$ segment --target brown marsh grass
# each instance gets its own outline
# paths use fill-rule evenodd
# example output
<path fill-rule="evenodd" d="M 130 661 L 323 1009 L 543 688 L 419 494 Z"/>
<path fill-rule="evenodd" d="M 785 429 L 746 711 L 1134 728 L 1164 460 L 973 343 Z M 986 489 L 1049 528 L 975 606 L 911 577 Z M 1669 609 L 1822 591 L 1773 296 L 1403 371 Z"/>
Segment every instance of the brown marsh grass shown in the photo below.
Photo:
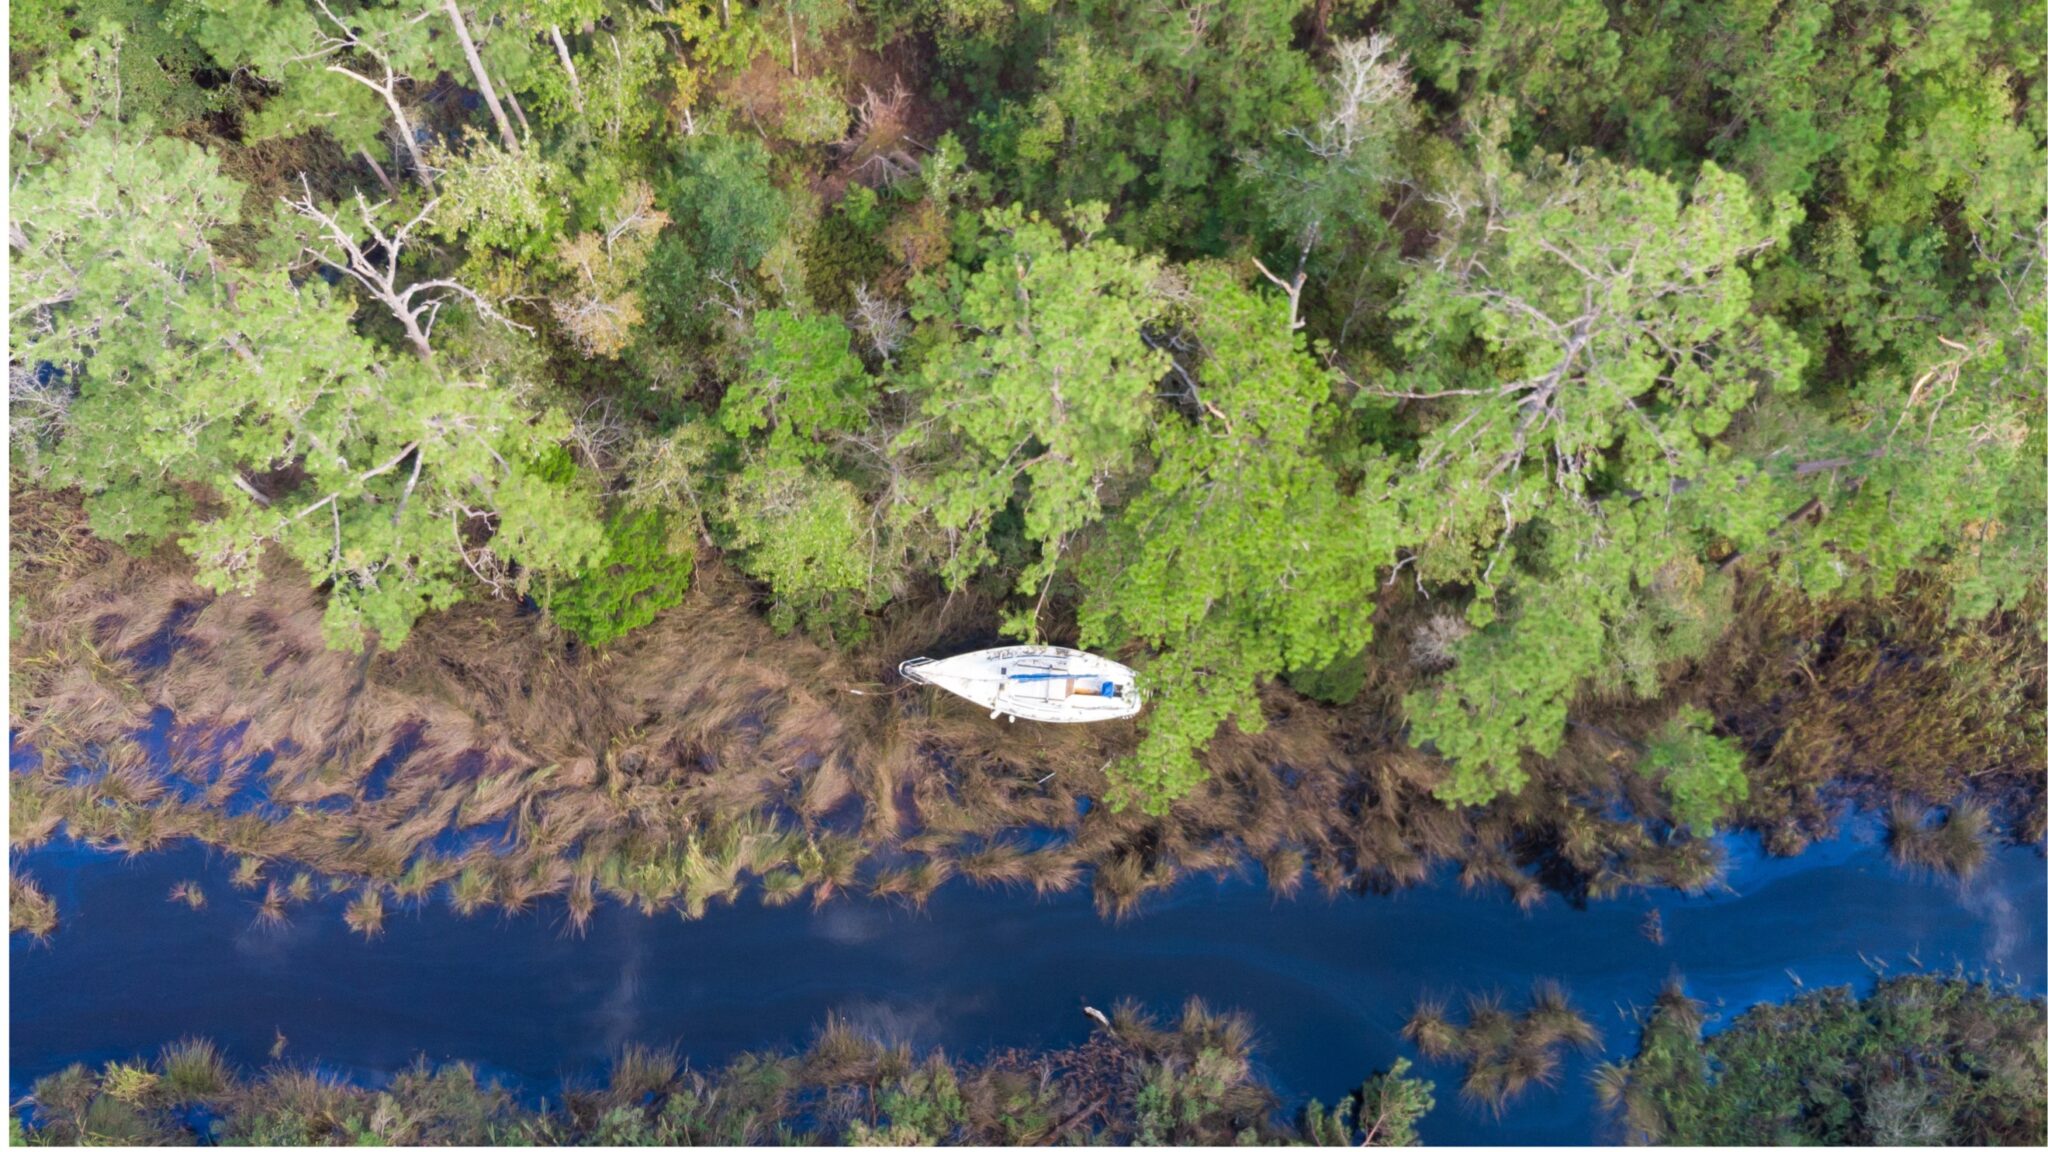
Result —
<path fill-rule="evenodd" d="M 1508 1010 L 1499 991 L 1469 992 L 1464 999 L 1464 1023 L 1454 1022 L 1446 1001 L 1433 995 L 1418 1001 L 1401 1033 L 1428 1060 L 1464 1064 L 1459 1096 L 1469 1104 L 1498 1115 L 1529 1089 L 1556 1085 L 1562 1064 L 1562 1049 L 1569 1047 L 1585 1054 L 1599 1051 L 1603 1044 L 1599 1031 L 1574 1004 L 1562 983 L 1539 978 L 1520 1012 Z"/>
<path fill-rule="evenodd" d="M 215 597 L 191 584 L 189 564 L 172 547 L 138 558 L 92 539 L 73 500 L 29 492 L 13 507 L 18 592 L 27 606 L 13 660 L 13 725 L 45 758 L 38 772 L 10 774 L 10 842 L 31 847 L 56 831 L 131 852 L 191 838 L 238 856 L 237 885 L 253 889 L 287 867 L 416 904 L 439 897 L 467 913 L 563 900 L 571 931 L 585 926 L 602 896 L 642 910 L 701 915 L 752 886 L 778 904 L 863 890 L 919 903 L 950 876 L 1052 895 L 1088 883 L 1104 916 L 1126 916 L 1186 872 L 1228 872 L 1258 860 L 1277 896 L 1293 896 L 1312 878 L 1324 891 L 1388 890 L 1418 883 L 1452 862 L 1464 883 L 1534 907 L 1552 890 L 1594 899 L 1640 885 L 1710 886 L 1719 876 L 1715 846 L 1650 830 L 1662 800 L 1629 759 L 1679 702 L 1597 706 L 1520 793 L 1478 810 L 1449 808 L 1432 796 L 1449 767 L 1407 743 L 1399 700 L 1417 684 L 1408 622 L 1440 611 L 1400 584 L 1385 598 L 1363 690 L 1350 706 L 1323 706 L 1274 684 L 1261 693 L 1268 726 L 1255 736 L 1226 725 L 1205 753 L 1211 778 L 1163 818 L 1076 803 L 1106 794 L 1105 768 L 1134 745 L 1130 727 L 1000 725 L 966 703 L 895 681 L 894 664 L 912 654 L 969 648 L 990 639 L 997 606 L 978 595 L 902 600 L 857 648 L 840 652 L 766 626 L 749 583 L 710 559 L 684 604 L 604 650 L 586 649 L 511 603 L 475 599 L 424 619 L 398 651 L 333 652 L 324 645 L 319 595 L 280 557 L 251 595 Z M 132 737 L 159 707 L 173 712 L 168 765 L 152 765 Z M 1815 622 L 1774 607 L 1747 613 L 1745 639 Z M 1029 851 L 1000 833 L 1025 826 L 1061 830 L 1064 842 Z M 1752 808 L 1790 828 L 1809 818 L 1753 791 Z M 271 808 L 228 816 L 230 799 L 260 784 Z M 166 789 L 167 770 L 199 789 L 190 799 Z M 887 868 L 866 861 L 902 849 L 918 858 Z M 1741 695 L 1719 671 L 1701 690 Z M 1947 834 L 1966 859 L 1968 820 Z M 1737 734 L 1756 745 L 1772 737 L 1737 722 Z M 72 765 L 93 767 L 82 784 L 65 776 Z"/>
<path fill-rule="evenodd" d="M 31 877 L 10 871 L 9 880 L 9 935 L 18 932 L 37 940 L 46 938 L 57 927 L 57 915 L 54 901 L 37 886 Z"/>

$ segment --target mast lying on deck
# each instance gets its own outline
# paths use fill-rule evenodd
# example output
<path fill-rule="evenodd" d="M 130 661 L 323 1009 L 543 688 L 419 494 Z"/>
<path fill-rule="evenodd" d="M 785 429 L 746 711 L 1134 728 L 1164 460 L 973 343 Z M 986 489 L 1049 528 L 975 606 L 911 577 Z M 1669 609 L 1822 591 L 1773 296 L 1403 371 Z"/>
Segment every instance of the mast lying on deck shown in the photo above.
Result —
<path fill-rule="evenodd" d="M 991 649 L 937 660 L 921 657 L 902 662 L 898 670 L 906 680 L 937 686 L 990 709 L 991 719 L 1002 715 L 1055 723 L 1079 723 L 1135 717 L 1142 704 L 1131 668 L 1099 656 L 1063 647 L 1031 645 Z"/>

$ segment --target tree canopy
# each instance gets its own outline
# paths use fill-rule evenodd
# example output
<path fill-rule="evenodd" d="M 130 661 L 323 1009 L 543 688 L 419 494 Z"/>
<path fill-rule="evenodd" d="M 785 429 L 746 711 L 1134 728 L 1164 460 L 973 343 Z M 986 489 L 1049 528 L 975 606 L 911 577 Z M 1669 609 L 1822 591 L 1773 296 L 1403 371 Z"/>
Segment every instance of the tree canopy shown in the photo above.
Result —
<path fill-rule="evenodd" d="M 1763 585 L 1817 602 L 1875 601 L 1911 580 L 1937 583 L 1959 623 L 2041 602 L 2044 229 L 2048 199 L 2039 0 L 1797 0 L 1767 5 L 1548 0 L 1162 3 L 780 0 L 652 7 L 613 0 L 203 0 L 168 6 L 24 4 L 14 34 L 11 403 L 14 483 L 81 493 L 94 532 L 141 551 L 173 540 L 216 593 L 301 578 L 324 590 L 333 645 L 399 647 L 419 618 L 474 596 L 525 599 L 584 642 L 606 644 L 681 604 L 693 573 L 723 563 L 780 629 L 855 648 L 879 621 L 970 589 L 1001 606 L 991 632 L 1099 648 L 1138 667 L 1148 703 L 1110 799 L 1158 812 L 1199 785 L 1218 732 L 1260 729 L 1263 694 L 1409 650 L 1394 724 L 1447 765 L 1437 797 L 1470 806 L 1518 792 L 1588 698 L 1648 701 L 1727 633 L 1733 588 Z M 1641 756 L 1680 824 L 1706 829 L 1743 801 L 1742 767 L 1712 714 L 1683 712 Z"/>

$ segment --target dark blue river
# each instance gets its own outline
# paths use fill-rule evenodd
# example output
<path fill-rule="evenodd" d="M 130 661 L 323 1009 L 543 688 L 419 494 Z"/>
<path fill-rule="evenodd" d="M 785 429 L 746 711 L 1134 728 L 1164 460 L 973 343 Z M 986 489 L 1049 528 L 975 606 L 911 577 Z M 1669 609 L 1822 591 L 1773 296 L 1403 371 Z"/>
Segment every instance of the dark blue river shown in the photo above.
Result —
<path fill-rule="evenodd" d="M 58 901 L 62 927 L 44 944 L 12 940 L 11 1094 L 71 1062 L 135 1056 L 184 1035 L 210 1035 L 239 1063 L 259 1066 L 281 1032 L 287 1055 L 373 1084 L 415 1058 L 466 1059 L 525 1093 L 551 1093 L 568 1077 L 595 1077 L 624 1043 L 672 1043 L 702 1068 L 743 1050 L 799 1044 L 832 1011 L 893 1037 L 970 1056 L 993 1047 L 1078 1043 L 1093 1026 L 1080 1009 L 1131 996 L 1168 1015 L 1189 995 L 1254 1015 L 1263 1072 L 1286 1097 L 1334 1099 L 1409 1050 L 1397 1032 L 1419 993 L 1501 988 L 1513 1005 L 1536 977 L 1560 978 L 1605 1034 L 1609 1058 L 1634 1051 L 1633 1011 L 1674 971 L 1724 1019 L 1747 1005 L 1827 984 L 1869 985 L 1879 969 L 1954 968 L 1993 973 L 2036 995 L 2048 991 L 2048 870 L 2033 848 L 1998 850 L 1975 881 L 1963 886 L 1894 868 L 1868 818 L 1792 860 L 1764 857 L 1751 836 L 1728 839 L 1728 890 L 1706 896 L 1638 895 L 1573 909 L 1556 900 L 1526 915 L 1498 896 L 1464 894 L 1447 881 L 1387 897 L 1273 899 L 1254 879 L 1187 881 L 1122 925 L 1099 920 L 1085 892 L 1048 900 L 949 883 L 921 913 L 865 898 L 769 910 L 748 897 L 695 923 L 603 905 L 583 939 L 564 935 L 558 909 L 463 920 L 441 903 L 389 916 L 385 937 L 367 942 L 346 932 L 334 897 L 296 908 L 286 928 L 258 927 L 249 895 L 229 887 L 225 862 L 194 846 L 128 860 L 58 841 L 17 861 Z M 1608 1135 L 1586 1082 L 1594 1057 L 1570 1056 L 1557 1088 L 1535 1088 L 1497 1119 L 1459 1103 L 1456 1067 L 1416 1062 L 1438 1084 L 1438 1105 L 1421 1130 L 1430 1143 L 1584 1143 Z M 177 880 L 202 882 L 209 904 L 198 913 L 166 899 Z M 1661 908 L 1667 942 L 1656 946 L 1640 930 L 1648 909 Z"/>

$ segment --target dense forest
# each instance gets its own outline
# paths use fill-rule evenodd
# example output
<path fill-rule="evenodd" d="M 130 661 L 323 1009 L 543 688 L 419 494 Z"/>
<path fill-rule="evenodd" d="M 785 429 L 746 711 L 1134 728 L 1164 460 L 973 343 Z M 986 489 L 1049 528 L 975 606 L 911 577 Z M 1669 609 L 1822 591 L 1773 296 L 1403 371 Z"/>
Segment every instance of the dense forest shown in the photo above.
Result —
<path fill-rule="evenodd" d="M 2048 210 L 2041 3 L 1955 0 L 1610 4 L 1597 0 L 1027 0 L 772 0 L 760 4 L 603 0 L 24 0 L 11 15 L 11 726 L 42 767 L 10 774 L 12 844 L 29 848 L 55 831 L 136 851 L 187 835 L 227 848 L 283 903 L 281 859 L 360 885 L 360 923 L 445 885 L 461 909 L 565 894 L 580 920 L 600 894 L 694 914 L 757 875 L 772 901 L 866 886 L 915 899 L 954 874 L 1057 891 L 1088 877 L 1111 912 L 1185 869 L 1260 861 L 1276 887 L 1407 884 L 1443 858 L 1528 900 L 1712 878 L 1708 831 L 1740 821 L 1786 852 L 1826 832 L 1842 798 L 1890 806 L 1901 847 L 1963 872 L 1989 835 L 2043 836 L 2043 219 Z M 902 656 L 1003 636 L 1090 646 L 1138 667 L 1148 702 L 1134 730 L 1016 734 L 894 683 Z M 1076 830 L 1050 852 L 1002 835 L 1027 824 Z"/>

